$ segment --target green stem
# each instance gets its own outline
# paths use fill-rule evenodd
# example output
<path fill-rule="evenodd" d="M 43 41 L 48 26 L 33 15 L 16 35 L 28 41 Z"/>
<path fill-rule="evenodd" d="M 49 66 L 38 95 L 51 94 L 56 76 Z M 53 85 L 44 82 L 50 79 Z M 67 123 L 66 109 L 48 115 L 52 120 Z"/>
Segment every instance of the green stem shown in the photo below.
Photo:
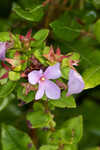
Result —
<path fill-rule="evenodd" d="M 45 107 L 45 112 L 49 114 L 50 115 L 51 115 L 50 108 L 49 110 L 48 103 L 48 98 L 47 101 L 46 100 L 44 105 Z M 49 123 L 50 127 L 50 129 L 53 133 L 55 130 L 55 129 L 52 125 L 52 123 Z"/>

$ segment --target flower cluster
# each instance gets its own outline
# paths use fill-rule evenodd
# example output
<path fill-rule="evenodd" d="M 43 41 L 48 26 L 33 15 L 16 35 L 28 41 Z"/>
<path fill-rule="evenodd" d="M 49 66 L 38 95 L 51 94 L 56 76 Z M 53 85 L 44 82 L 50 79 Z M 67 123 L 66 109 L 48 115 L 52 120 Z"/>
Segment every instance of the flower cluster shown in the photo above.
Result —
<path fill-rule="evenodd" d="M 42 70 L 36 71 L 36 70 L 29 73 L 28 75 L 28 79 L 29 83 L 33 84 L 33 85 L 37 83 L 39 84 L 39 87 L 35 98 L 36 100 L 42 98 L 42 97 L 44 94 L 45 91 L 46 96 L 51 99 L 59 99 L 60 97 L 60 93 L 61 93 L 60 89 L 56 84 L 49 80 L 52 79 L 57 79 L 61 77 L 60 64 L 61 63 L 58 63 L 53 66 L 48 67 L 44 73 L 43 72 Z M 84 88 L 84 82 L 81 76 L 76 71 L 71 69 L 69 75 L 68 87 L 68 91 L 66 95 L 69 96 L 72 94 L 76 94 L 81 92 Z"/>
<path fill-rule="evenodd" d="M 45 59 L 51 63 L 51 65 L 47 67 L 43 66 L 35 57 L 34 54 L 29 57 L 28 59 L 24 60 L 21 59 L 21 54 L 18 52 L 15 53 L 13 59 L 9 58 L 6 57 L 6 52 L 8 48 L 8 46 L 7 48 L 8 42 L 0 42 L 0 59 L 2 62 L 4 68 L 8 68 L 5 70 L 7 70 L 6 74 L 3 75 L 0 79 L 7 78 L 9 73 L 9 71 L 18 71 L 18 68 L 16 67 L 23 65 L 21 64 L 26 63 L 26 65 L 28 60 L 30 62 L 30 66 L 25 67 L 24 70 L 19 70 L 21 74 L 21 77 L 26 77 L 30 85 L 35 85 L 39 84 L 38 88 L 30 88 L 36 90 L 35 100 L 41 99 L 44 95 L 45 94 L 47 98 L 52 99 L 60 99 L 61 95 L 61 84 L 63 88 L 64 87 L 66 86 L 68 90 L 66 96 L 71 96 L 69 95 L 80 93 L 84 88 L 84 82 L 81 76 L 76 70 L 76 69 L 73 67 L 78 65 L 76 64 L 80 61 L 70 59 L 71 55 L 62 55 L 60 50 L 58 47 L 55 54 L 53 47 L 51 45 L 49 53 L 48 54 L 44 54 L 42 55 Z M 62 77 L 62 73 L 61 68 L 62 62 L 64 59 L 68 59 L 68 62 L 70 70 L 69 73 L 68 78 L 68 82 L 67 87 L 64 83 L 64 82 L 59 81 L 59 78 L 61 79 Z M 24 47 L 25 45 L 29 45 L 25 47 L 28 48 L 30 47 L 30 41 L 35 39 L 31 38 L 31 32 L 33 31 L 29 31 L 26 36 L 20 36 L 19 39 L 22 44 L 24 43 Z M 10 65 L 10 67 L 6 66 L 8 65 L 3 62 L 9 63 Z M 58 82 L 55 81 L 57 81 L 58 79 Z M 59 85 L 60 82 L 60 87 Z M 23 84 L 26 85 L 28 84 Z"/>

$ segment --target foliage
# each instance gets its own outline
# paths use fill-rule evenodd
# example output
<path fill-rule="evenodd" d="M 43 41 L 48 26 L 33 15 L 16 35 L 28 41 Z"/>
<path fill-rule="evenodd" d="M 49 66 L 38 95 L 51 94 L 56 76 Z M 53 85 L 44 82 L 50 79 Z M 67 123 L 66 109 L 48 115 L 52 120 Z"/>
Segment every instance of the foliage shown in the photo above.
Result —
<path fill-rule="evenodd" d="M 19 0 L 16 2 L 12 2 L 12 10 L 7 19 L 0 18 L 0 150 L 54 150 L 100 150 L 100 123 L 99 118 L 100 112 L 99 108 L 100 90 L 100 36 L 100 0 Z M 53 81 L 52 84 L 57 86 L 60 90 L 61 94 L 59 98 L 51 97 L 50 92 L 57 96 L 56 87 L 46 92 L 46 89 L 50 89 L 49 85 L 42 84 L 41 90 L 46 87 L 44 95 L 40 99 L 36 99 L 36 94 L 40 86 L 40 82 L 45 81 L 45 71 L 50 67 L 53 67 L 60 63 L 60 67 L 56 70 L 52 68 L 47 75 L 55 73 L 57 77 L 53 78 L 48 78 L 48 80 Z M 42 70 L 44 74 L 38 79 L 37 84 L 31 84 L 29 75 L 33 70 L 37 71 Z M 67 96 L 66 95 L 70 87 L 72 88 L 75 83 L 76 91 Z M 72 69 L 77 76 L 73 76 L 75 82 L 71 83 L 70 73 Z M 85 83 L 84 91 L 80 94 L 81 85 Z M 6 43 L 6 47 L 2 48 L 2 43 Z M 5 54 L 5 58 L 2 58 Z M 61 72 L 59 74 L 59 68 Z M 2 49 L 4 49 L 2 53 Z"/>

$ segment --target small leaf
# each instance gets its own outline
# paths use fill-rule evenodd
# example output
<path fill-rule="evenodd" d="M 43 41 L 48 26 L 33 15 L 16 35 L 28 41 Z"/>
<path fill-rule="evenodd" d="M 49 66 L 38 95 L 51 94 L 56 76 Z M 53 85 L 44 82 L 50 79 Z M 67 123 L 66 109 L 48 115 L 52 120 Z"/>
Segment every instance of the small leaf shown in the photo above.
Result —
<path fill-rule="evenodd" d="M 28 119 L 31 123 L 33 128 L 40 128 L 47 127 L 49 123 L 49 122 L 51 119 L 49 115 L 42 111 L 37 111 L 39 112 L 29 112 L 27 116 L 27 121 Z"/>
<path fill-rule="evenodd" d="M 31 144 L 32 148 L 31 146 L 30 150 L 35 150 L 35 149 L 34 145 L 33 145 L 31 140 L 29 136 L 27 136 L 29 135 L 25 133 L 21 131 L 20 131 L 13 127 L 9 125 L 3 125 L 2 128 L 2 144 L 3 150 L 28 150 L 28 145 Z"/>
<path fill-rule="evenodd" d="M 43 41 L 46 40 L 47 37 L 49 33 L 49 30 L 47 29 L 42 29 L 38 31 L 33 37 L 35 40 L 31 42 L 32 47 L 37 47 L 41 45 L 42 45 Z"/>
<path fill-rule="evenodd" d="M 12 37 L 14 41 L 14 48 L 18 48 L 20 51 L 21 47 L 21 41 L 19 39 L 19 34 L 15 34 L 17 35 L 12 35 Z"/>
<path fill-rule="evenodd" d="M 4 98 L 8 96 L 14 89 L 16 86 L 16 82 L 10 81 L 7 82 L 7 83 L 1 86 L 0 87 L 0 98 Z"/>
<path fill-rule="evenodd" d="M 69 53 L 66 55 L 70 57 L 66 58 L 64 58 L 62 62 L 62 67 L 68 67 L 69 66 L 69 62 L 72 61 L 79 61 L 80 59 L 80 54 L 75 52 L 71 52 L 73 53 Z"/>
<path fill-rule="evenodd" d="M 75 108 L 76 106 L 75 100 L 74 100 L 73 96 L 71 96 L 67 97 L 66 94 L 68 92 L 65 91 L 61 93 L 63 94 L 62 95 L 60 99 L 56 100 L 51 100 L 50 103 L 55 106 L 57 107 L 64 108 Z"/>
<path fill-rule="evenodd" d="M 62 67 L 61 65 L 61 70 L 62 76 L 63 78 L 68 80 L 69 76 L 69 74 L 70 68 L 68 67 Z"/>
<path fill-rule="evenodd" d="M 34 100 L 35 96 L 35 92 L 34 91 L 30 91 L 26 96 L 25 93 L 24 89 L 20 84 L 17 90 L 17 97 L 27 103 L 32 102 L 30 101 Z"/>
<path fill-rule="evenodd" d="M 75 52 L 71 52 L 73 53 L 69 53 L 66 55 L 71 55 L 69 58 L 69 59 L 74 60 L 79 60 L 80 58 L 80 54 Z"/>
<path fill-rule="evenodd" d="M 49 30 L 47 29 L 43 29 L 39 30 L 34 36 L 35 41 L 36 40 L 40 40 L 44 41 L 47 37 L 49 33 Z"/>
<path fill-rule="evenodd" d="M 45 58 L 43 57 L 41 49 L 38 49 L 34 50 L 34 55 L 42 64 L 46 66 L 47 63 L 46 62 Z"/>
<path fill-rule="evenodd" d="M 12 71 L 10 71 L 9 74 L 9 79 L 12 81 L 16 81 L 20 79 L 20 73 Z"/>
<path fill-rule="evenodd" d="M 10 37 L 9 34 L 10 36 L 9 32 L 0 32 L 0 41 L 5 42 L 10 40 Z"/>

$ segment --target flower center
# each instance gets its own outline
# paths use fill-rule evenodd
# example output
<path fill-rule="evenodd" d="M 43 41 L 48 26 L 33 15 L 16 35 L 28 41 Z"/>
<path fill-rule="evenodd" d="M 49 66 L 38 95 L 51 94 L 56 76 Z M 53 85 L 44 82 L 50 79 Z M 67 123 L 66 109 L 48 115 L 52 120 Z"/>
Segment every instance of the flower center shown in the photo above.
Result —
<path fill-rule="evenodd" d="M 45 81 L 46 80 L 44 76 L 43 75 L 40 79 L 40 81 Z"/>

